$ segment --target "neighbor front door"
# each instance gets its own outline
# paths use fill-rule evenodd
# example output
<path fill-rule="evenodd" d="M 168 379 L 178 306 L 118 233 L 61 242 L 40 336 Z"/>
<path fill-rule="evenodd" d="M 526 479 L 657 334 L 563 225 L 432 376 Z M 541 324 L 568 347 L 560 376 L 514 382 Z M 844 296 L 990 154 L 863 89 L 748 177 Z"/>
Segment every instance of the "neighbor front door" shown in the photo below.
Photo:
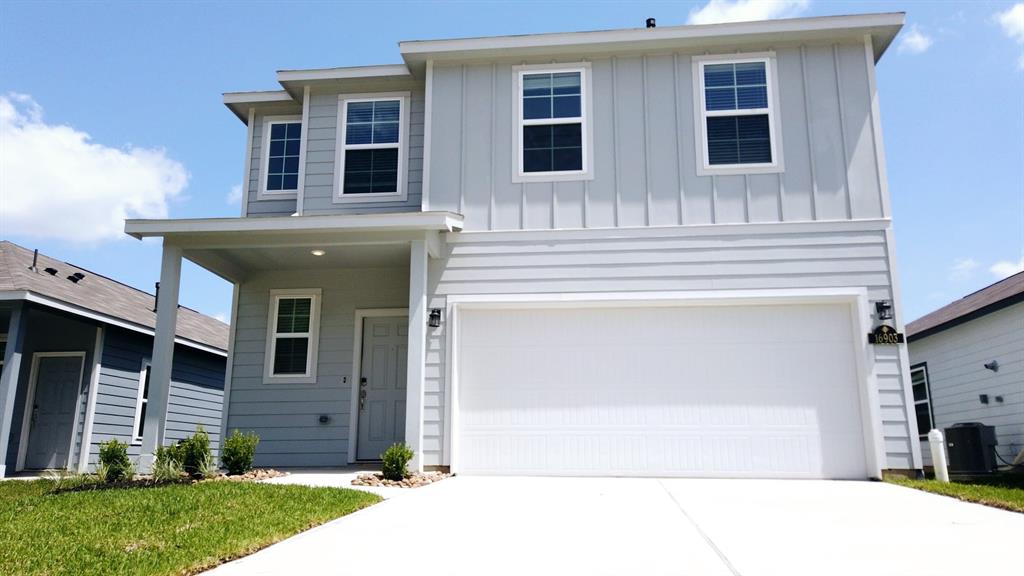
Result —
<path fill-rule="evenodd" d="M 25 467 L 29 469 L 42 469 L 65 468 L 68 462 L 75 408 L 84 359 L 81 355 L 69 356 L 42 356 L 38 358 L 35 389 L 32 405 L 28 412 L 29 422 L 27 451 Z"/>
<path fill-rule="evenodd" d="M 404 317 L 369 317 L 364 319 L 362 348 L 361 373 L 359 383 L 357 460 L 378 460 L 382 452 L 393 443 L 404 441 L 408 318 Z"/>

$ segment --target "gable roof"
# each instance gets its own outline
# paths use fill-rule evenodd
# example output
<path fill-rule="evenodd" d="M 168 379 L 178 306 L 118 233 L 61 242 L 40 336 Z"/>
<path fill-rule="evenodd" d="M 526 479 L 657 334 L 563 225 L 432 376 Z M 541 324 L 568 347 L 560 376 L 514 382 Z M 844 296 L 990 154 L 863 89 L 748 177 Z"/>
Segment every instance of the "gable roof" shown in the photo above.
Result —
<path fill-rule="evenodd" d="M 964 297 L 909 323 L 906 327 L 906 333 L 909 340 L 919 339 L 963 323 L 978 317 L 998 310 L 1024 300 L 1024 272 L 1020 272 Z"/>
<path fill-rule="evenodd" d="M 101 317 L 103 321 L 124 324 L 131 328 L 152 334 L 156 323 L 156 315 L 153 311 L 155 300 L 153 295 L 65 262 L 60 261 L 40 253 L 35 270 L 31 269 L 34 252 L 9 241 L 0 241 L 0 292 L 24 292 L 43 298 L 43 306 L 53 301 L 62 309 L 80 315 L 90 312 Z M 227 349 L 229 328 L 223 322 L 179 305 L 177 323 L 177 338 L 185 344 L 192 343 L 222 351 Z M 79 273 L 83 277 L 76 283 L 67 278 Z M 46 272 L 48 268 L 57 271 L 53 274 Z"/>

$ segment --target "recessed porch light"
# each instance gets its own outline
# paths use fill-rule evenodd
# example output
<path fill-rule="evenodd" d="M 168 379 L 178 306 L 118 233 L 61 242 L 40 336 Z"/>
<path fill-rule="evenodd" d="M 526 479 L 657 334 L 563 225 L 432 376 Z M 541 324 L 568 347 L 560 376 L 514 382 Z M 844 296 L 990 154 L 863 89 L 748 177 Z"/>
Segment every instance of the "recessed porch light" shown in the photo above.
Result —
<path fill-rule="evenodd" d="M 315 256 L 322 256 L 326 254 L 325 250 L 319 249 L 313 249 L 315 250 L 311 250 L 311 254 Z"/>

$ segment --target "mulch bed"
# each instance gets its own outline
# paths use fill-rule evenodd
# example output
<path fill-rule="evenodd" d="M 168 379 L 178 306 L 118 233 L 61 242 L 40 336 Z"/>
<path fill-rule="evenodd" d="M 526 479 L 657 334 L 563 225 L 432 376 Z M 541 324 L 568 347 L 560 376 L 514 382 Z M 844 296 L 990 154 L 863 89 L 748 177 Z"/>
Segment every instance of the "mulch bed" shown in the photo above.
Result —
<path fill-rule="evenodd" d="M 429 472 L 425 473 L 415 473 L 400 481 L 397 481 L 385 479 L 381 473 L 361 474 L 350 484 L 356 486 L 387 487 L 404 488 L 415 488 L 431 484 L 452 476 L 450 473 L 438 472 Z"/>

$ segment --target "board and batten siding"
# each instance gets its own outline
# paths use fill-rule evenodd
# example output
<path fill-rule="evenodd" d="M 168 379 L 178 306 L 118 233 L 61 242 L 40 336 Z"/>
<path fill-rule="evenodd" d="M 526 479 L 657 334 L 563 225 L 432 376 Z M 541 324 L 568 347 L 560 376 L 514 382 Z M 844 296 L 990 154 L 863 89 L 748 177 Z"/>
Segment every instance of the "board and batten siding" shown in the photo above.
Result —
<path fill-rule="evenodd" d="M 429 308 L 445 308 L 450 295 L 722 290 L 848 287 L 865 287 L 870 300 L 893 298 L 884 225 L 868 230 L 852 222 L 844 230 L 775 232 L 763 228 L 728 232 L 700 226 L 700 234 L 686 228 L 641 228 L 606 236 L 583 230 L 552 233 L 448 233 L 442 258 L 429 261 Z M 887 468 L 914 469 L 909 421 L 904 399 L 899 347 L 873 347 Z M 424 411 L 424 454 L 426 465 L 447 463 L 445 442 L 447 409 L 444 324 L 428 334 Z"/>
<path fill-rule="evenodd" d="M 869 76 L 871 66 L 862 43 L 784 47 L 776 49 L 779 93 L 778 115 L 785 171 L 775 174 L 697 176 L 692 58 L 690 53 L 665 53 L 590 59 L 592 83 L 593 180 L 547 183 L 515 183 L 511 180 L 517 165 L 516 81 L 514 63 L 470 64 L 436 64 L 433 68 L 429 205 L 424 209 L 463 213 L 466 231 L 622 227 L 700 224 L 885 218 L 881 178 L 876 153 Z"/>
<path fill-rule="evenodd" d="M 113 327 L 106 327 L 89 456 L 90 470 L 97 463 L 100 444 L 108 440 L 115 439 L 129 444 L 129 456 L 133 459 L 140 457 L 140 445 L 132 441 L 142 365 L 152 354 L 152 337 Z M 200 423 L 210 436 L 211 446 L 216 457 L 219 449 L 225 363 L 223 357 L 176 344 L 168 404 L 164 444 L 170 444 L 191 435 Z"/>
<path fill-rule="evenodd" d="M 286 271 L 271 272 L 255 275 L 239 287 L 231 388 L 227 411 L 227 430 L 254 431 L 260 438 L 255 461 L 257 466 L 341 466 L 347 463 L 352 384 L 355 309 L 406 308 L 409 300 L 409 272 L 407 268 L 375 268 Z M 267 326 L 271 289 L 317 288 L 322 289 L 317 378 L 314 384 L 265 383 L 263 378 L 267 335 Z M 328 423 L 319 423 L 321 414 L 328 417 Z"/>
<path fill-rule="evenodd" d="M 1018 303 L 951 328 L 911 342 L 908 347 L 911 365 L 927 364 L 934 427 L 943 429 L 959 422 L 981 422 L 995 427 L 998 443 L 997 452 L 1005 460 L 1011 463 L 1024 446 L 1024 303 Z M 926 465 L 931 465 L 930 450 L 926 439 L 922 444 L 922 453 Z M 992 372 L 983 366 L 993 360 L 999 361 L 999 372 Z M 981 404 L 979 394 L 989 394 L 989 404 Z M 1002 396 L 1003 402 L 996 402 L 995 396 Z"/>

